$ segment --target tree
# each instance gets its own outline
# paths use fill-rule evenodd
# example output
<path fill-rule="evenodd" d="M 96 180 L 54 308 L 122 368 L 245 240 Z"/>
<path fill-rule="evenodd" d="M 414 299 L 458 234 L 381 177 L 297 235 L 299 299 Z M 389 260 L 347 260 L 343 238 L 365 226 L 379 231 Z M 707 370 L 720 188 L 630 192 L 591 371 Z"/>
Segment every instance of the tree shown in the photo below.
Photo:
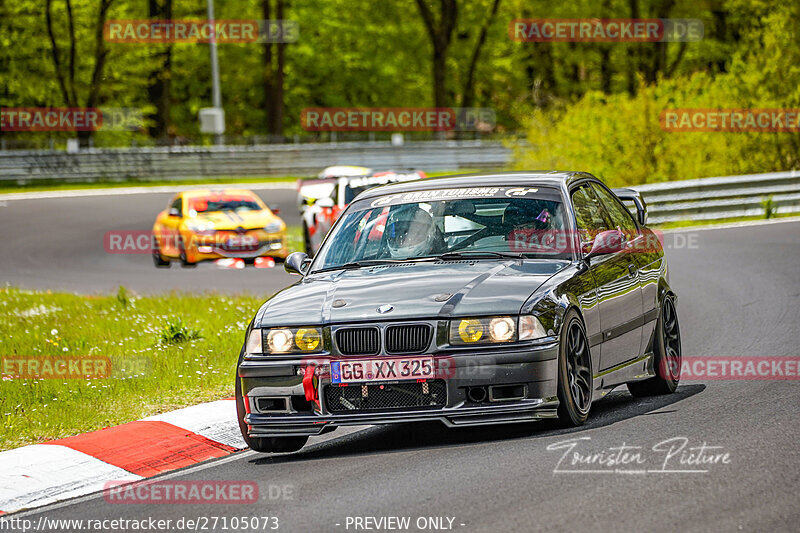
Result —
<path fill-rule="evenodd" d="M 457 0 L 439 0 L 440 6 L 440 14 L 438 21 L 425 0 L 416 0 L 422 18 L 430 38 L 433 49 L 432 70 L 434 106 L 438 108 L 448 107 L 450 100 L 446 87 L 447 71 L 447 52 L 452 40 L 453 32 L 456 26 L 458 15 Z"/>
<path fill-rule="evenodd" d="M 155 53 L 152 60 L 153 68 L 149 77 L 149 84 L 147 88 L 148 99 L 155 111 L 150 115 L 151 123 L 148 134 L 155 139 L 163 139 L 167 138 L 170 121 L 170 100 L 172 49 L 172 44 L 165 44 L 161 49 Z M 154 20 L 169 20 L 173 19 L 172 0 L 148 0 L 148 16 Z"/>
<path fill-rule="evenodd" d="M 263 81 L 265 100 L 265 107 L 267 119 L 267 131 L 272 137 L 283 138 L 284 89 L 285 67 L 285 42 L 271 43 L 269 37 L 263 47 Z M 284 0 L 276 0 L 275 13 L 275 19 L 284 21 Z M 272 12 L 269 0 L 262 0 L 262 12 L 264 20 L 270 21 Z"/>

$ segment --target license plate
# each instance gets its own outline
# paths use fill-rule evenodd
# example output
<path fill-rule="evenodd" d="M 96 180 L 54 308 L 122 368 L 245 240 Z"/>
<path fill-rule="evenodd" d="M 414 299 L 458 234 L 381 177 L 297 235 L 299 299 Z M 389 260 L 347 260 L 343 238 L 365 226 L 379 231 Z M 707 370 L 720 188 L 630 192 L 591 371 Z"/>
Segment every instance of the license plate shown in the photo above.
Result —
<path fill-rule="evenodd" d="M 335 361 L 331 363 L 331 383 L 345 383 L 425 379 L 433 378 L 435 374 L 433 358 L 429 357 L 411 357 L 409 358 L 390 358 L 367 360 Z"/>

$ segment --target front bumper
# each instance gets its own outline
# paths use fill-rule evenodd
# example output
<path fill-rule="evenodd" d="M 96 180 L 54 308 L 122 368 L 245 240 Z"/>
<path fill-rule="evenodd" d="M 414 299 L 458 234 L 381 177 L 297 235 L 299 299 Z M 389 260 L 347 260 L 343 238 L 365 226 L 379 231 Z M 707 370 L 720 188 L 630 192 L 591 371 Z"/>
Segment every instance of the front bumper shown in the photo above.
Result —
<path fill-rule="evenodd" d="M 285 259 L 289 254 L 287 238 L 285 232 L 270 234 L 260 230 L 252 230 L 244 235 L 235 235 L 222 232 L 213 236 L 198 237 L 193 242 L 193 246 L 187 249 L 187 257 L 192 262 L 197 262 L 227 258 L 238 258 L 249 259 L 259 257 L 271 257 Z"/>
<path fill-rule="evenodd" d="M 326 403 L 325 387 L 334 386 L 326 374 L 319 378 L 317 403 L 305 402 L 302 372 L 308 362 L 304 359 L 272 361 L 262 358 L 241 361 L 237 371 L 242 383 L 246 414 L 245 419 L 250 437 L 301 436 L 319 435 L 340 426 L 432 421 L 437 420 L 450 427 L 483 425 L 527 421 L 557 417 L 558 344 L 551 343 L 531 348 L 462 354 L 433 354 L 437 368 L 446 367 L 447 400 L 443 407 L 400 408 L 330 412 Z M 521 397 L 510 399 L 488 398 L 480 403 L 468 399 L 467 390 L 472 387 L 504 387 L 512 385 L 520 387 L 525 393 Z M 259 411 L 260 399 L 277 400 L 282 407 L 273 411 Z"/>

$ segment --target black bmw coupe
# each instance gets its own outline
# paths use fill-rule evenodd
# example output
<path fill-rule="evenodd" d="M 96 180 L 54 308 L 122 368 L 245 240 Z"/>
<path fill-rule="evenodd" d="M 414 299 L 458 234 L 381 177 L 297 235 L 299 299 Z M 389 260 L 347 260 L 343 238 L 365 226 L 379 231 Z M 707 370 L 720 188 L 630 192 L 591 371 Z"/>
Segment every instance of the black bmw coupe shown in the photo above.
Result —
<path fill-rule="evenodd" d="M 432 179 L 377 187 L 358 196 L 341 215 L 313 259 L 298 251 L 287 258 L 284 268 L 301 279 L 264 302 L 248 328 L 237 366 L 236 393 L 239 424 L 246 442 L 256 452 L 296 451 L 311 437 L 345 425 L 409 423 L 436 419 L 451 427 L 516 422 L 552 418 L 569 427 L 585 423 L 593 402 L 624 383 L 634 396 L 673 393 L 679 381 L 681 352 L 676 297 L 669 284 L 668 268 L 659 236 L 646 227 L 646 207 L 637 192 L 626 189 L 611 190 L 590 174 L 579 172 L 513 172 Z"/>

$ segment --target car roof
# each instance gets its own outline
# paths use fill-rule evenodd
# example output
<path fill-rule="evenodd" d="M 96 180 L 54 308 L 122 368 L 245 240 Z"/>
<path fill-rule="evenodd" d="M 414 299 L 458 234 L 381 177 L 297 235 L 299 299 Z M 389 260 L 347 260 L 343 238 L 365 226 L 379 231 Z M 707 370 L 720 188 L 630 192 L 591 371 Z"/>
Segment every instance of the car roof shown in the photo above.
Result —
<path fill-rule="evenodd" d="M 370 189 L 359 195 L 359 199 L 368 198 L 390 194 L 442 188 L 483 187 L 494 185 L 503 186 L 519 186 L 534 185 L 558 187 L 564 185 L 569 186 L 572 182 L 582 178 L 595 178 L 591 174 L 577 171 L 548 171 L 512 171 L 504 172 L 467 174 L 388 184 Z"/>

